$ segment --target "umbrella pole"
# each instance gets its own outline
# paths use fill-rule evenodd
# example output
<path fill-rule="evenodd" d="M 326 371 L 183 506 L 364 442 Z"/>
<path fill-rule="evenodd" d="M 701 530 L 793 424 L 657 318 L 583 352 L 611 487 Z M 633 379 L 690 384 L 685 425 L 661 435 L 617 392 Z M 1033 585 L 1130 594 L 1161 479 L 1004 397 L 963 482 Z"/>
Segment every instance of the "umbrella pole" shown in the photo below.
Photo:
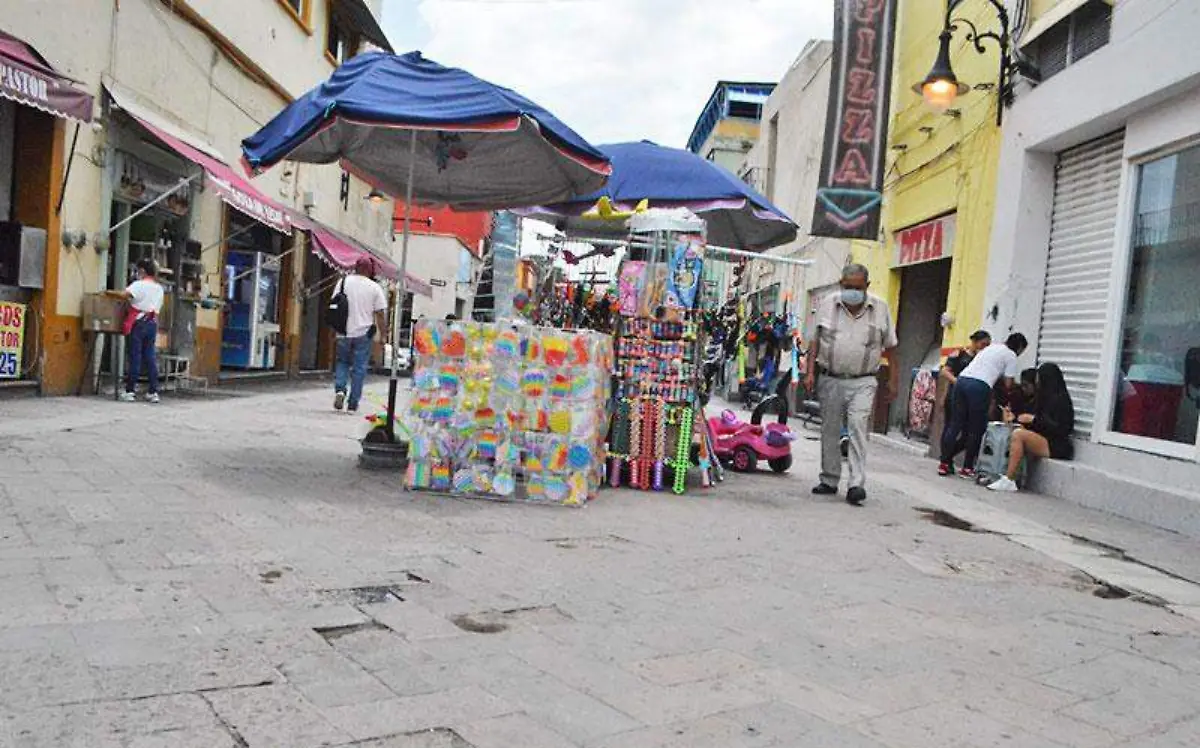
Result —
<path fill-rule="evenodd" d="M 400 344 L 400 332 L 406 292 L 406 273 L 410 230 L 417 137 L 417 132 L 414 128 L 411 132 L 409 155 L 410 160 L 406 184 L 405 209 L 398 283 L 398 292 L 392 327 L 393 353 L 390 363 L 390 371 L 385 429 L 390 442 L 395 443 L 395 419 L 398 384 L 398 352 Z M 410 346 L 415 347 L 415 329 L 411 329 L 410 338 Z M 415 322 L 410 317 L 410 328 L 415 328 Z"/>

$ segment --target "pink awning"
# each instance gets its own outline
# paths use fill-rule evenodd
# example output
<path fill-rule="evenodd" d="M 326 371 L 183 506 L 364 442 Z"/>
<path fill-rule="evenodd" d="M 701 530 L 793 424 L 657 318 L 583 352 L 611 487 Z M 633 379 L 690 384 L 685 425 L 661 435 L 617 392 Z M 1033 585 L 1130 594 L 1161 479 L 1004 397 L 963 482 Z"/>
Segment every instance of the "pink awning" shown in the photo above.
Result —
<path fill-rule="evenodd" d="M 74 82 L 54 69 L 33 47 L 22 40 L 0 30 L 0 96 L 54 115 L 86 123 L 92 121 L 93 109 L 93 97 L 85 91 L 75 86 Z"/>
<path fill-rule="evenodd" d="M 291 234 L 292 227 L 290 215 L 283 206 L 267 197 L 246 180 L 235 173 L 228 165 L 171 135 L 122 106 L 126 113 L 164 144 L 176 153 L 204 169 L 208 177 L 208 183 L 213 187 L 224 202 L 258 222 L 284 234 Z"/>
<path fill-rule="evenodd" d="M 339 270 L 345 272 L 352 270 L 360 257 L 371 257 L 377 264 L 379 276 L 394 283 L 399 276 L 399 269 L 392 261 L 371 250 L 365 245 L 312 219 L 302 215 L 293 213 L 293 223 L 297 228 L 309 231 L 313 241 L 313 249 L 326 263 Z M 405 289 L 410 293 L 432 298 L 432 285 L 409 273 L 406 273 Z"/>

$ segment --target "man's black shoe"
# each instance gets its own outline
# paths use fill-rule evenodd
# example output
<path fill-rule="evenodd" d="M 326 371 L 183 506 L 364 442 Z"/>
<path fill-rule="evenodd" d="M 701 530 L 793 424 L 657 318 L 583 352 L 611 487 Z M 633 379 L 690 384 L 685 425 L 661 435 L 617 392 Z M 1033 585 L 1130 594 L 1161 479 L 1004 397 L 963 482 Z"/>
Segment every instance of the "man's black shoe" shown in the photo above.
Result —
<path fill-rule="evenodd" d="M 812 494 L 817 495 L 833 495 L 837 493 L 837 488 L 824 483 L 820 483 L 812 489 Z"/>
<path fill-rule="evenodd" d="M 858 506 L 862 505 L 866 499 L 866 491 L 861 487 L 853 487 L 848 490 L 846 497 L 846 501 L 850 504 Z"/>

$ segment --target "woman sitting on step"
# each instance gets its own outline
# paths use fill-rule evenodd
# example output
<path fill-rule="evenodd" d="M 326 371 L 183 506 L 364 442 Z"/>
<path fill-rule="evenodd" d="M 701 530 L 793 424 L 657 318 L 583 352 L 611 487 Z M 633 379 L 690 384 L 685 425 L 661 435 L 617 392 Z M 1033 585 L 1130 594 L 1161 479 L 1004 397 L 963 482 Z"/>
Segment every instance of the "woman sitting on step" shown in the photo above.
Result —
<path fill-rule="evenodd" d="M 1019 490 L 1015 481 L 1022 458 L 1026 456 L 1032 457 L 1058 459 L 1072 459 L 1074 451 L 1071 435 L 1073 431 L 1075 418 L 1073 404 L 1060 367 L 1052 363 L 1045 363 L 1038 368 L 1036 381 L 1037 391 L 1034 413 L 1019 415 L 1015 419 L 1019 426 L 1012 434 L 1009 450 L 1008 473 L 988 486 L 992 491 L 1013 492 Z M 1011 411 L 1006 411 L 1006 420 L 1013 418 Z"/>

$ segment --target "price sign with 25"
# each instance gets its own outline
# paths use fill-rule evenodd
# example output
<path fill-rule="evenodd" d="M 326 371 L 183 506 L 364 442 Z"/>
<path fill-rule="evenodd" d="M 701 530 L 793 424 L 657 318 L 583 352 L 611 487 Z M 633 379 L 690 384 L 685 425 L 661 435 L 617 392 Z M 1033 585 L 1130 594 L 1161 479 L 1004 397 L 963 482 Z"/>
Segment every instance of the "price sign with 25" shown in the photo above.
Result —
<path fill-rule="evenodd" d="M 10 351 L 0 351 L 0 378 L 14 378 L 18 376 L 19 372 L 19 357 L 16 352 Z"/>
<path fill-rule="evenodd" d="M 21 374 L 21 359 L 24 340 L 25 324 L 25 305 L 12 302 L 0 302 L 0 379 L 7 379 L 18 378 Z"/>

